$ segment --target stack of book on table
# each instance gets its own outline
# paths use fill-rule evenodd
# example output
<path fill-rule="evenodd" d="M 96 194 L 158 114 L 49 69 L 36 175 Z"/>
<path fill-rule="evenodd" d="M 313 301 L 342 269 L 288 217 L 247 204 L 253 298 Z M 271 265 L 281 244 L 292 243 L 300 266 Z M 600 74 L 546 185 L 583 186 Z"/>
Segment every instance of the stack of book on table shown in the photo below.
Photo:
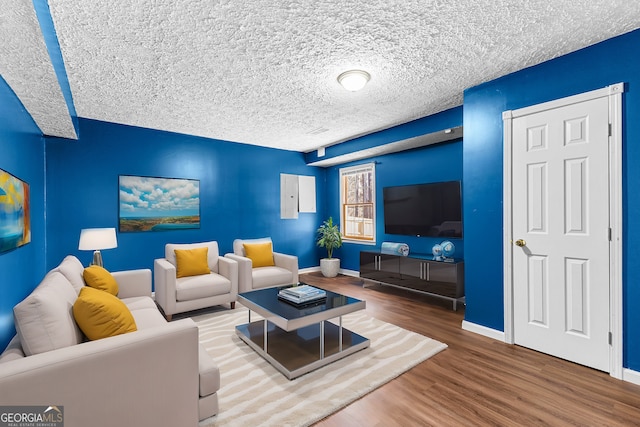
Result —
<path fill-rule="evenodd" d="M 310 303 L 319 301 L 326 298 L 326 293 L 324 290 L 313 287 L 309 285 L 304 284 L 302 285 L 283 289 L 279 291 L 278 298 L 297 305 Z"/>

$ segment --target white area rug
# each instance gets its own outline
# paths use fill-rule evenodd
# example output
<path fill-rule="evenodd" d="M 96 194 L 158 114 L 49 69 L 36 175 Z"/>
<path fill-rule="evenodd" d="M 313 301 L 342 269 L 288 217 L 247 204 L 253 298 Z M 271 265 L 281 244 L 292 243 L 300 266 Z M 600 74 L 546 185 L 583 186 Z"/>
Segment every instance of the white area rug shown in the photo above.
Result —
<path fill-rule="evenodd" d="M 319 369 L 290 381 L 236 336 L 235 325 L 247 323 L 248 318 L 247 309 L 238 304 L 236 309 L 201 315 L 192 317 L 199 327 L 200 341 L 218 364 L 221 374 L 221 388 L 218 392 L 220 408 L 219 414 L 200 423 L 201 427 L 240 426 L 309 426 L 384 384 L 428 358 L 447 348 L 445 344 L 373 318 L 360 311 L 343 317 L 343 326 L 370 339 L 370 347 Z M 252 312 L 252 322 L 260 317 Z"/>

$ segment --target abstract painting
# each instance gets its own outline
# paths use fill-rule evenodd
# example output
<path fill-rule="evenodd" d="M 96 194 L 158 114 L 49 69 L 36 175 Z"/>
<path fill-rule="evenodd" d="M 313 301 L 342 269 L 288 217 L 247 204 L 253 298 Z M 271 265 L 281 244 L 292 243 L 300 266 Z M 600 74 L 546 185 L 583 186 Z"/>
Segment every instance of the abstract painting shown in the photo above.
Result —
<path fill-rule="evenodd" d="M 200 215 L 199 180 L 120 175 L 119 180 L 119 232 L 136 232 L 161 231 L 200 228 Z"/>
<path fill-rule="evenodd" d="M 31 242 L 31 237 L 30 210 L 29 203 L 29 185 L 25 182 L 5 171 L 0 168 L 0 253 L 9 251 Z"/>

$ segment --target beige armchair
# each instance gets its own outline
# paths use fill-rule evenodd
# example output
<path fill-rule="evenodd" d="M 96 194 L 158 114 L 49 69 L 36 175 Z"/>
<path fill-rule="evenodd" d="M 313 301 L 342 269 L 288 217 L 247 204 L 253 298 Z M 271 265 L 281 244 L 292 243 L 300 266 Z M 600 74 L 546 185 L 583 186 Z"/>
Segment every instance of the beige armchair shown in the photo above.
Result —
<path fill-rule="evenodd" d="M 237 261 L 238 265 L 238 293 L 248 292 L 252 290 L 298 283 L 298 260 L 297 256 L 289 255 L 273 252 L 271 238 L 263 238 L 259 239 L 236 239 L 233 243 L 233 253 L 225 254 L 225 257 Z M 272 262 L 265 262 L 269 265 L 253 267 L 254 263 L 247 253 L 247 244 L 250 248 L 267 243 L 268 250 L 272 252 L 265 255 L 269 255 Z"/>
<path fill-rule="evenodd" d="M 165 258 L 155 259 L 154 265 L 155 300 L 162 309 L 167 319 L 171 320 L 173 314 L 229 303 L 231 308 L 235 308 L 235 303 L 238 292 L 238 264 L 232 259 L 219 256 L 218 245 L 216 241 L 188 244 L 165 244 Z M 206 260 L 197 257 L 204 256 L 201 250 L 196 257 L 198 262 L 192 263 L 202 266 L 204 271 L 196 272 L 204 274 L 195 274 L 191 265 L 184 265 L 186 255 L 202 248 L 207 248 Z M 175 250 L 191 252 L 181 252 L 178 259 Z M 179 260 L 183 265 L 179 265 Z"/>

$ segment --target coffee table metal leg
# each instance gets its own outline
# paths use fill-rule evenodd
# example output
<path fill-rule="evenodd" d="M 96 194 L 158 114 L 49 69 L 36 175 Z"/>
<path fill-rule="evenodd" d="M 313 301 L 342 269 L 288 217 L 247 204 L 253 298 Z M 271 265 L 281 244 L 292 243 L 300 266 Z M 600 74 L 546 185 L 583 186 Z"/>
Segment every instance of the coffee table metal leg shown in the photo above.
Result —
<path fill-rule="evenodd" d="M 268 351 L 267 348 L 267 344 L 268 328 L 267 321 L 265 318 L 263 322 L 264 324 L 264 331 L 263 336 L 264 334 L 264 340 L 263 349 L 265 353 L 265 355 Z"/>
<path fill-rule="evenodd" d="M 324 326 L 324 321 L 321 321 L 320 324 L 320 359 L 323 359 L 324 357 L 324 348 L 325 342 L 324 344 L 325 339 Z"/>
<path fill-rule="evenodd" d="M 340 316 L 339 319 L 339 338 L 338 336 L 339 342 L 339 352 L 342 352 L 343 350 L 343 333 L 342 320 L 342 316 Z"/>

